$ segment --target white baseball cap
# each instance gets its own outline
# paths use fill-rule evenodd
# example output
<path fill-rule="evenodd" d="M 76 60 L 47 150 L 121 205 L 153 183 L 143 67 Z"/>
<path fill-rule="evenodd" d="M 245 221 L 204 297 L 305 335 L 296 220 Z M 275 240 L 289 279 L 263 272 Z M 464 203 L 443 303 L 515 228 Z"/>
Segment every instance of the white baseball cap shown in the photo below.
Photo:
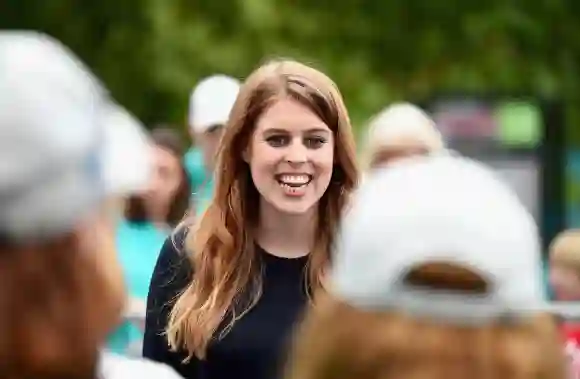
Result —
<path fill-rule="evenodd" d="M 397 103 L 386 108 L 373 118 L 369 124 L 368 141 L 369 139 L 369 149 L 373 150 L 395 146 L 399 147 L 403 144 L 411 144 L 413 147 L 419 145 L 431 150 L 438 150 L 443 149 L 444 145 L 442 137 L 438 130 L 434 121 L 420 108 L 410 103 Z"/>
<path fill-rule="evenodd" d="M 541 250 L 538 231 L 533 218 L 519 200 L 515 193 L 486 166 L 466 158 L 447 154 L 406 158 L 381 167 L 369 174 L 354 195 L 352 207 L 346 215 L 341 226 L 330 279 L 330 290 L 339 298 L 362 309 L 405 312 L 417 317 L 423 316 L 456 323 L 477 323 L 507 314 L 533 312 L 545 309 L 541 264 Z M 444 262 L 467 267 L 482 276 L 490 289 L 486 294 L 479 296 L 457 292 L 415 287 L 405 281 L 407 273 L 424 263 Z"/>
<path fill-rule="evenodd" d="M 221 75 L 214 75 L 204 79 L 195 87 L 190 96 L 189 111 L 189 124 L 191 129 L 197 133 L 202 133 L 214 126 L 226 124 L 240 89 L 240 82 L 232 77 Z"/>
<path fill-rule="evenodd" d="M 54 39 L 40 33 L 7 31 L 0 33 L 0 233 L 7 238 L 40 238 L 69 231 L 81 219 L 96 208 L 108 196 L 126 194 L 140 190 L 147 185 L 151 168 L 150 145 L 144 130 L 137 120 L 111 101 L 105 89 L 83 64 L 65 47 Z"/>

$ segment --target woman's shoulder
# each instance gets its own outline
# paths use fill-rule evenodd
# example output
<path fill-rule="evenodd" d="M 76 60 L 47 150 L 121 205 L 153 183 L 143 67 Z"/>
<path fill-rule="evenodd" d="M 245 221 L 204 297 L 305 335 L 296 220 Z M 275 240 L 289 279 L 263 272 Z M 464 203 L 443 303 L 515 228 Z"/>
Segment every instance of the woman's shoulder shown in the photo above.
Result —
<path fill-rule="evenodd" d="M 167 237 L 160 251 L 153 273 L 150 291 L 150 295 L 154 292 L 161 291 L 165 293 L 170 292 L 180 292 L 190 281 L 192 274 L 192 266 L 190 260 L 190 256 L 186 248 L 186 238 L 189 231 L 185 226 L 177 229 Z M 174 293 L 168 296 L 174 296 Z"/>
<path fill-rule="evenodd" d="M 159 256 L 160 259 L 168 263 L 189 263 L 189 256 L 186 247 L 186 242 L 189 231 L 189 228 L 185 226 L 178 226 L 173 232 L 168 235 L 163 244 Z"/>

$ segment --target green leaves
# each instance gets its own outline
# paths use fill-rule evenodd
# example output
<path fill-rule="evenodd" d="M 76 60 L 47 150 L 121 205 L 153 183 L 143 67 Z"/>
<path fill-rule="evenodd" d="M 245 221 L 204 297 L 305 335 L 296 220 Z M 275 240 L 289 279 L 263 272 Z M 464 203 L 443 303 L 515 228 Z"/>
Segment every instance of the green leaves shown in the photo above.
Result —
<path fill-rule="evenodd" d="M 502 0 L 427 2 L 420 0 L 359 1 L 301 0 L 172 0 L 106 0 L 90 3 L 67 0 L 50 1 L 6 0 L 0 15 L 0 25 L 9 28 L 34 28 L 48 32 L 68 44 L 103 78 L 116 98 L 148 123 L 171 121 L 181 124 L 185 121 L 189 91 L 201 77 L 217 72 L 222 72 L 243 78 L 265 59 L 280 56 L 292 57 L 313 64 L 328 73 L 341 88 L 356 128 L 362 128 L 369 117 L 393 100 L 422 98 L 441 89 L 538 93 L 578 101 L 580 97 L 577 63 L 580 59 L 580 26 L 575 15 L 580 14 L 580 4 L 569 0 L 547 0 L 507 1 Z M 580 112 L 570 106 L 570 118 L 580 120 Z M 573 131 L 572 136 L 580 141 L 580 132 Z"/>

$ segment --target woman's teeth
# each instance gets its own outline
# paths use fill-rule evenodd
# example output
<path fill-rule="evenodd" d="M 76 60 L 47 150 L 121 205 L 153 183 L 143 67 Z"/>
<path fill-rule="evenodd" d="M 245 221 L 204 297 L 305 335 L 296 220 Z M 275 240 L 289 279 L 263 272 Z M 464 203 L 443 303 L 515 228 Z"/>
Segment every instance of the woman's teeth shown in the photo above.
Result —
<path fill-rule="evenodd" d="M 284 187 L 300 187 L 305 186 L 309 184 L 311 180 L 311 175 L 291 175 L 285 174 L 277 177 L 279 184 Z"/>

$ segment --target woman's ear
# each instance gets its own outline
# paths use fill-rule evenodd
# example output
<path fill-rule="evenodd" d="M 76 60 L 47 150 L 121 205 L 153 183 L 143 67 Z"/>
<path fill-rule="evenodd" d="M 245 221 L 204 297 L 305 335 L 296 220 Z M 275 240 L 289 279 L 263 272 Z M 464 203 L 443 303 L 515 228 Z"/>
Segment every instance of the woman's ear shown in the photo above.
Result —
<path fill-rule="evenodd" d="M 249 146 L 245 148 L 242 153 L 242 159 L 247 163 L 249 163 L 251 155 L 250 149 Z"/>

